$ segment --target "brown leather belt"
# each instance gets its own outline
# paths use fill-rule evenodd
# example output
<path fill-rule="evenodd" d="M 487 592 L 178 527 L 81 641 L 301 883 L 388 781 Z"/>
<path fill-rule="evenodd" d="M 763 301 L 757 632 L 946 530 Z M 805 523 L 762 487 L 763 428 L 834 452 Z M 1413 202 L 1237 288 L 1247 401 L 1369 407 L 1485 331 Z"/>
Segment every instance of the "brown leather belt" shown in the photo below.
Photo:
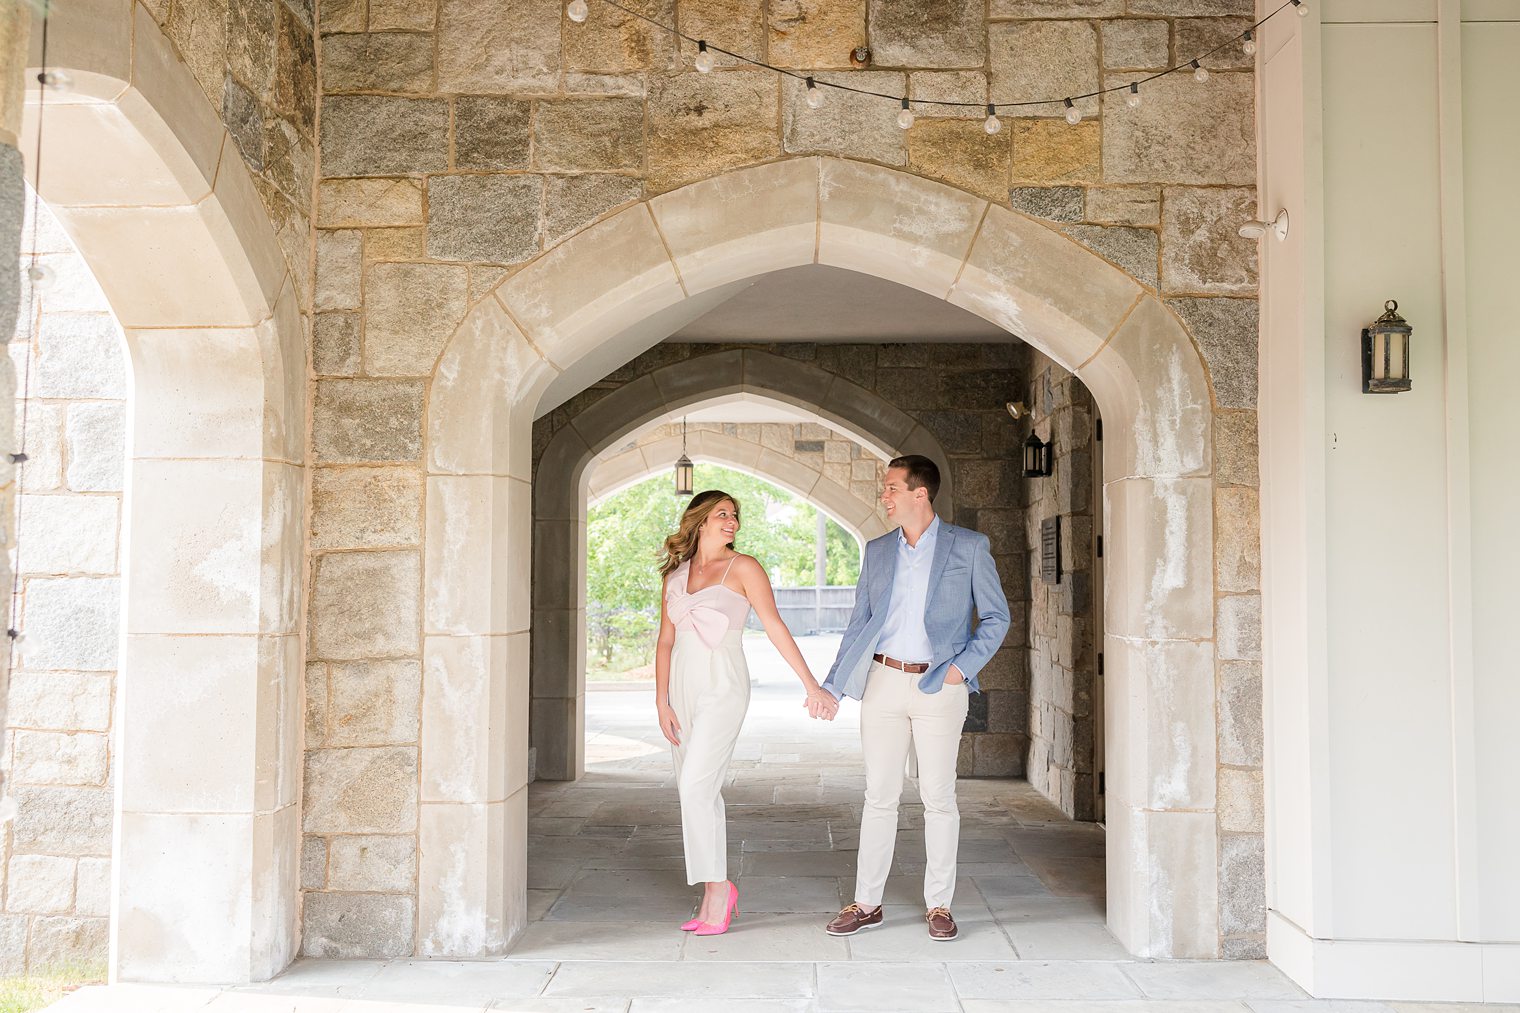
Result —
<path fill-rule="evenodd" d="M 908 663 L 880 654 L 873 654 L 873 660 L 888 667 L 900 670 L 910 674 L 921 674 L 927 671 L 930 666 L 926 663 Z"/>

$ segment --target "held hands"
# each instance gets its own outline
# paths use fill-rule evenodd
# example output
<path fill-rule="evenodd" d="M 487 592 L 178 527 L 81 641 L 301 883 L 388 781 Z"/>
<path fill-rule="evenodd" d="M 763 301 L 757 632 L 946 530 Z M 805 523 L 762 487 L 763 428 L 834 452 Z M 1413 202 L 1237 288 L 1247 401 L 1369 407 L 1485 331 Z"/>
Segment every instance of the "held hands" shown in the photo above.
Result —
<path fill-rule="evenodd" d="M 815 685 L 808 688 L 804 705 L 811 718 L 830 721 L 834 719 L 838 711 L 839 703 L 830 692 L 819 686 Z"/>
<path fill-rule="evenodd" d="M 679 736 L 681 730 L 679 722 L 672 708 L 667 704 L 662 704 L 657 705 L 658 720 L 661 731 L 665 738 L 674 746 L 680 746 Z"/>

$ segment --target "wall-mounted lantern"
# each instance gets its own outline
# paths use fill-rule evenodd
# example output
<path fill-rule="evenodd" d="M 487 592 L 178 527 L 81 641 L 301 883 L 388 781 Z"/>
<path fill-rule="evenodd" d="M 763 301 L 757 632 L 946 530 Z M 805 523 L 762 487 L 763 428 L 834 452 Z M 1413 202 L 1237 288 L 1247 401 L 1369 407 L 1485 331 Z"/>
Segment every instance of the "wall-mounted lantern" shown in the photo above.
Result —
<path fill-rule="evenodd" d="M 1385 304 L 1385 312 L 1372 324 L 1362 330 L 1363 393 L 1392 393 L 1409 391 L 1411 387 L 1410 366 L 1410 338 L 1413 328 L 1397 313 L 1398 303 L 1389 299 Z"/>
<path fill-rule="evenodd" d="M 1043 477 L 1051 475 L 1053 471 L 1053 459 L 1052 443 L 1041 441 L 1037 434 L 1032 432 L 1024 444 L 1023 455 L 1024 473 L 1025 477 Z"/>
<path fill-rule="evenodd" d="M 682 425 L 682 453 L 675 465 L 675 494 L 679 496 L 691 496 L 694 492 L 694 467 L 693 463 L 686 454 L 686 420 L 683 416 Z"/>

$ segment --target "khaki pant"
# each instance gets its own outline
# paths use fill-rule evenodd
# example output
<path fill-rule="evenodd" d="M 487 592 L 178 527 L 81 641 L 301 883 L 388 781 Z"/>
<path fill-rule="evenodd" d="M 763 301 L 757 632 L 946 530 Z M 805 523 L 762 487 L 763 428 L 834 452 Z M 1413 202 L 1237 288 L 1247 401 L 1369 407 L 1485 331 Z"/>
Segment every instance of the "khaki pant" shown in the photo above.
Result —
<path fill-rule="evenodd" d="M 880 904 L 892 863 L 899 807 L 911 739 L 918 766 L 918 784 L 925 811 L 925 846 L 927 861 L 924 883 L 926 909 L 950 906 L 954 893 L 960 820 L 954 791 L 960 738 L 967 712 L 969 691 L 965 684 L 945 685 L 937 694 L 926 694 L 916 687 L 921 675 L 906 673 L 877 662 L 871 666 L 861 708 L 861 734 L 867 780 L 860 836 L 855 901 L 870 908 Z"/>

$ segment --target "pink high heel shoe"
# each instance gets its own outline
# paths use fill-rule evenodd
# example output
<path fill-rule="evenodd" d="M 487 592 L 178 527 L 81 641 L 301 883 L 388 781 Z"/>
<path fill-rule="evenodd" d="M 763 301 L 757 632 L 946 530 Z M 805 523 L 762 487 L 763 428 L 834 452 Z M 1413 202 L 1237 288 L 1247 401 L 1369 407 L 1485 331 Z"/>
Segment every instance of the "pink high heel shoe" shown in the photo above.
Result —
<path fill-rule="evenodd" d="M 694 936 L 712 936 L 726 933 L 733 918 L 737 913 L 738 891 L 731 881 L 727 883 L 730 890 L 725 917 L 721 924 L 701 923 L 693 931 Z"/>
<path fill-rule="evenodd" d="M 681 925 L 679 930 L 688 932 L 694 930 L 703 924 L 700 918 L 694 917 Z"/>

